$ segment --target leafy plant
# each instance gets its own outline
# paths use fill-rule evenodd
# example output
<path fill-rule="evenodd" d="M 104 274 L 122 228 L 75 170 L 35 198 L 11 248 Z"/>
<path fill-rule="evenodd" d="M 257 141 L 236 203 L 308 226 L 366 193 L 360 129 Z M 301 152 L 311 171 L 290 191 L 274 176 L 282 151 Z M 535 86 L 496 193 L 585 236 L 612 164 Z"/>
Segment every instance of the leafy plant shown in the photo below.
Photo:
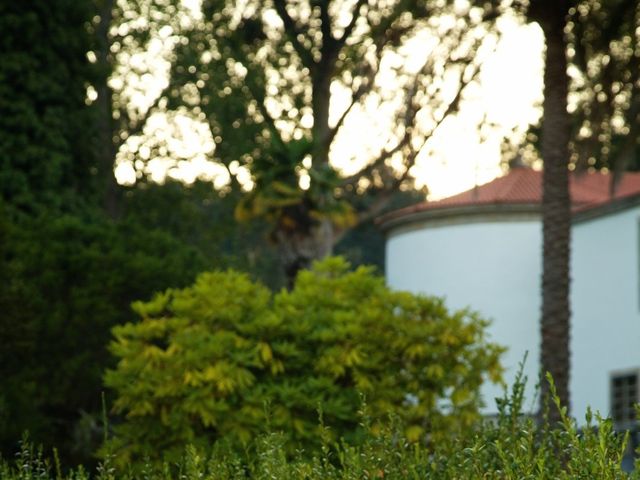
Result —
<path fill-rule="evenodd" d="M 397 421 L 387 422 L 381 430 L 375 429 L 365 404 L 357 415 L 363 430 L 363 440 L 357 443 L 345 441 L 333 442 L 326 426 L 321 423 L 318 427 L 322 447 L 311 456 L 299 451 L 287 456 L 286 436 L 273 431 L 258 436 L 250 442 L 255 448 L 239 453 L 221 442 L 203 448 L 187 445 L 176 463 L 152 464 L 144 461 L 139 471 L 114 467 L 110 458 L 97 468 L 97 479 L 169 480 L 173 478 L 213 480 L 270 480 L 274 479 L 309 480 L 416 479 L 439 480 L 462 479 L 476 480 L 529 479 L 575 479 L 632 480 L 640 478 L 640 468 L 628 473 L 622 470 L 621 462 L 627 436 L 612 432 L 610 420 L 588 416 L 586 426 L 579 430 L 560 405 L 554 386 L 550 387 L 557 408 L 561 411 L 562 422 L 551 426 L 546 419 L 539 423 L 521 412 L 524 379 L 518 378 L 511 393 L 500 402 L 500 410 L 496 419 L 479 421 L 473 427 L 443 439 L 430 447 L 407 441 Z M 8 480 L 54 479 L 53 468 L 40 451 L 23 440 L 23 447 L 14 462 L 0 461 L 0 478 Z M 82 467 L 64 474 L 56 464 L 55 475 L 56 480 L 83 480 L 90 477 Z"/>
<path fill-rule="evenodd" d="M 120 362 L 105 375 L 106 384 L 118 394 L 114 411 L 125 416 L 109 445 L 123 462 L 139 462 L 144 458 L 177 460 L 187 443 L 201 449 L 221 439 L 235 447 L 246 447 L 255 436 L 269 429 L 282 432 L 284 449 L 290 454 L 298 447 L 312 453 L 320 448 L 322 435 L 318 422 L 318 408 L 333 440 L 343 437 L 357 443 L 363 436 L 357 413 L 365 395 L 374 431 L 378 431 L 389 414 L 396 414 L 405 424 L 404 434 L 411 441 L 434 442 L 441 437 L 470 427 L 478 418 L 480 384 L 487 376 L 497 382 L 500 372 L 498 361 L 501 348 L 488 342 L 484 335 L 485 322 L 469 311 L 449 313 L 441 300 L 391 290 L 366 266 L 350 272 L 348 263 L 338 257 L 316 263 L 313 269 L 300 274 L 292 291 L 273 294 L 246 275 L 231 271 L 203 273 L 191 287 L 165 291 L 149 302 L 133 304 L 141 321 L 115 327 L 111 350 Z"/>
<path fill-rule="evenodd" d="M 132 223 L 113 224 L 100 216 L 60 215 L 51 214 L 40 218 L 12 221 L 0 213 L 0 280 L 3 286 L 0 293 L 0 427 L 0 448 L 5 453 L 13 452 L 22 432 L 28 430 L 33 440 L 50 448 L 56 444 L 63 459 L 88 460 L 99 441 L 99 426 L 95 420 L 100 410 L 103 371 L 114 363 L 106 347 L 112 327 L 136 318 L 129 305 L 135 298 L 149 298 L 153 292 L 168 285 L 181 286 L 188 285 L 207 264 L 198 251 L 183 244 L 163 232 L 142 228 Z"/>

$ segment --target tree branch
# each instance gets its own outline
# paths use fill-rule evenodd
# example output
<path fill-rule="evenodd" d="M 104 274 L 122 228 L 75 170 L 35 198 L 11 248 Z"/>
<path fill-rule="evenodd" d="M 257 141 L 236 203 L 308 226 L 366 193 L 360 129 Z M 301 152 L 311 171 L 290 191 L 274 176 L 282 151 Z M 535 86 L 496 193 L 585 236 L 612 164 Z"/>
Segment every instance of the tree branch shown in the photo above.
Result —
<path fill-rule="evenodd" d="M 394 182 L 377 195 L 375 201 L 366 209 L 358 213 L 356 223 L 359 225 L 371 220 L 380 214 L 390 202 L 400 186 L 408 178 L 409 174 L 410 168 L 406 168 L 402 175 L 394 180 Z"/>
<path fill-rule="evenodd" d="M 471 65 L 471 63 L 461 71 L 461 85 L 456 94 L 443 113 L 429 133 L 429 134 L 425 136 L 422 143 L 418 149 L 413 150 L 407 165 L 413 166 L 417 157 L 425 147 L 428 142 L 434 135 L 439 128 L 450 115 L 459 108 L 459 104 L 462 94 L 466 87 L 476 79 L 481 69 L 479 65 L 476 66 L 475 70 L 471 76 L 467 81 L 463 80 L 464 75 L 467 67 Z M 407 173 L 410 167 L 409 167 L 405 173 Z"/>
<path fill-rule="evenodd" d="M 354 93 L 352 90 L 352 100 L 349 105 L 342 114 L 335 125 L 329 133 L 327 140 L 330 145 L 344 123 L 346 118 L 354 106 L 363 97 L 371 91 L 373 87 L 375 78 L 378 72 L 379 61 L 377 67 L 370 67 L 368 71 L 361 76 L 367 80 L 361 84 Z"/>
<path fill-rule="evenodd" d="M 318 4 L 320 9 L 321 31 L 323 39 L 322 42 L 322 57 L 325 57 L 329 50 L 334 49 L 335 40 L 332 35 L 331 30 L 331 19 L 328 10 L 328 1 L 319 1 Z"/>
<path fill-rule="evenodd" d="M 417 74 L 409 94 L 407 96 L 407 106 L 405 111 L 404 120 L 405 131 L 402 138 L 395 147 L 390 150 L 385 150 L 372 162 L 357 173 L 346 178 L 342 181 L 341 186 L 354 185 L 362 178 L 367 176 L 377 169 L 383 166 L 385 161 L 402 149 L 405 145 L 411 145 L 411 140 L 412 130 L 415 122 L 415 118 L 419 110 L 418 106 L 413 104 L 413 101 L 419 85 L 420 75 Z M 469 59 L 466 63 L 465 67 L 461 69 L 460 76 L 460 85 L 454 97 L 449 103 L 442 114 L 439 119 L 435 120 L 435 125 L 424 137 L 422 144 L 416 149 L 412 148 L 404 163 L 406 167 L 405 174 L 406 175 L 415 162 L 415 159 L 425 147 L 427 143 L 450 115 L 458 109 L 460 100 L 463 92 L 469 84 L 476 80 L 481 69 L 481 65 L 475 65 L 475 71 L 465 80 L 464 78 L 468 68 L 473 65 L 473 60 Z M 421 69 L 420 73 L 425 74 L 432 66 L 432 59 L 428 59 Z"/>
<path fill-rule="evenodd" d="M 629 164 L 633 161 L 635 151 L 637 147 L 637 141 L 640 134 L 640 101 L 633 101 L 626 113 L 626 119 L 629 126 L 629 131 L 626 136 L 622 147 L 616 156 L 613 160 L 613 172 L 610 189 L 612 197 Z M 639 90 L 634 83 L 633 93 L 637 95 Z M 637 99 L 636 95 L 631 97 Z"/>
<path fill-rule="evenodd" d="M 390 150 L 384 150 L 374 161 L 370 163 L 358 172 L 357 173 L 345 178 L 341 183 L 341 187 L 344 187 L 348 185 L 354 185 L 362 178 L 369 176 L 374 171 L 384 165 L 384 162 L 408 144 L 411 137 L 411 133 L 406 131 L 402 139 Z"/>
<path fill-rule="evenodd" d="M 298 38 L 302 33 L 291 16 L 289 14 L 286 8 L 285 0 L 274 0 L 274 5 L 277 12 L 284 24 L 285 32 L 302 61 L 305 66 L 311 69 L 316 65 L 310 51 L 302 44 Z"/>
<path fill-rule="evenodd" d="M 617 6 L 617 8 L 612 8 L 613 12 L 610 13 L 607 24 L 603 29 L 600 24 L 593 27 L 600 29 L 603 40 L 603 44 L 608 45 L 609 43 L 615 36 L 620 31 L 621 27 L 624 23 L 625 18 L 632 15 L 637 6 L 637 0 L 622 0 Z"/>
<path fill-rule="evenodd" d="M 343 33 L 337 41 L 339 48 L 341 48 L 352 33 L 359 17 L 361 8 L 367 3 L 367 0 L 358 0 L 356 4 L 353 9 L 352 18 Z"/>
<path fill-rule="evenodd" d="M 244 82 L 244 84 L 248 89 L 251 95 L 256 102 L 258 110 L 263 117 L 268 129 L 279 144 L 284 147 L 285 143 L 282 138 L 275 124 L 275 120 L 269 113 L 265 105 L 264 106 L 265 95 L 257 91 L 255 83 L 251 81 Z M 244 65 L 251 65 L 246 56 L 239 48 L 235 53 L 239 57 L 238 60 Z"/>

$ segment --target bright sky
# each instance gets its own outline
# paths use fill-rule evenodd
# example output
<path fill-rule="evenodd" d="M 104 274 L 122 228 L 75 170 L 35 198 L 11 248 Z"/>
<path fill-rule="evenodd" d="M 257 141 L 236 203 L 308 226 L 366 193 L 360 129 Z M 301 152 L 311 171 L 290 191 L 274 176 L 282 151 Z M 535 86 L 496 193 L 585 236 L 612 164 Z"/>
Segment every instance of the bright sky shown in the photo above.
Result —
<path fill-rule="evenodd" d="M 522 137 L 531 123 L 535 123 L 540 115 L 539 105 L 542 99 L 542 61 L 543 35 L 537 24 L 521 25 L 514 18 L 501 20 L 502 39 L 496 50 L 484 64 L 479 85 L 468 91 L 461 109 L 461 114 L 446 121 L 431 140 L 412 171 L 419 185 L 427 185 L 431 199 L 448 196 L 491 180 L 502 173 L 500 149 L 504 136 Z M 134 151 L 147 162 L 154 178 L 160 182 L 167 174 L 190 182 L 199 177 L 211 179 L 218 188 L 227 182 L 228 174 L 224 168 L 206 160 L 213 147 L 205 126 L 183 115 L 177 114 L 170 118 L 160 114 L 151 116 L 144 133 L 157 141 L 142 145 L 138 137 L 130 137 L 122 148 L 117 162 L 116 175 L 121 184 L 134 181 L 135 173 L 127 154 Z M 158 59 L 160 50 L 166 47 L 166 41 L 158 39 L 149 45 L 154 64 L 148 64 L 149 76 L 138 79 L 137 92 L 131 98 L 132 103 L 149 104 L 165 85 L 168 62 Z M 337 138 L 332 154 L 334 158 L 354 158 L 354 135 L 371 135 L 374 119 L 354 116 L 344 126 L 350 130 Z M 339 90 L 333 90 L 332 108 L 335 117 L 344 109 Z M 130 65 L 149 63 L 148 57 L 126 59 Z M 477 127 L 484 118 L 488 122 L 479 132 Z M 350 165 L 340 165 L 344 170 L 350 170 Z"/>
<path fill-rule="evenodd" d="M 503 23 L 503 38 L 495 53 L 486 63 L 480 79 L 481 83 L 461 115 L 451 119 L 438 134 L 431 144 L 431 154 L 420 158 L 414 174 L 429 187 L 429 198 L 440 198 L 469 189 L 475 185 L 485 183 L 502 174 L 501 161 L 501 147 L 504 137 L 512 134 L 517 138 L 522 138 L 530 125 L 537 122 L 541 116 L 543 59 L 542 54 L 544 42 L 542 31 L 536 24 L 520 25 L 510 20 Z M 476 127 L 485 115 L 486 120 L 496 127 L 485 126 L 479 133 Z"/>

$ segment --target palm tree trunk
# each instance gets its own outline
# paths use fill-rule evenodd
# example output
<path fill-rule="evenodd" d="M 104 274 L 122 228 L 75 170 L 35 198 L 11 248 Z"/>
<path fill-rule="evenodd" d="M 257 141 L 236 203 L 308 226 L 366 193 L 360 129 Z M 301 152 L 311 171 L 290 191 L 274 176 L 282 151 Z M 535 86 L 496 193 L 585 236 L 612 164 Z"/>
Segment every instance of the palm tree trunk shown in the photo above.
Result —
<path fill-rule="evenodd" d="M 567 2 L 560 0 L 541 0 L 532 5 L 534 17 L 542 26 L 546 41 L 542 135 L 542 155 L 544 160 L 542 217 L 543 223 L 543 254 L 541 336 L 540 360 L 543 373 L 549 372 L 553 377 L 559 398 L 564 406 L 570 408 L 569 380 L 570 376 L 570 307 L 569 303 L 570 271 L 570 234 L 571 218 L 568 173 L 570 129 L 570 120 L 567 107 L 568 77 L 566 71 L 567 65 L 564 29 L 568 7 Z M 549 384 L 542 380 L 541 410 L 549 397 Z M 558 421 L 560 414 L 555 408 L 551 408 L 549 413 L 551 422 Z"/>

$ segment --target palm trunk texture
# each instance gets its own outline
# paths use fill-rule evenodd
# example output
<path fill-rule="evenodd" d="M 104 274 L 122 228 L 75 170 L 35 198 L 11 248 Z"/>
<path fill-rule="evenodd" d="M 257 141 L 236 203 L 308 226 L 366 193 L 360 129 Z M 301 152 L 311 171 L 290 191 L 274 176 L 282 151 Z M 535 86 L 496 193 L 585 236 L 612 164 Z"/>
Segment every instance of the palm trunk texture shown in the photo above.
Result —
<path fill-rule="evenodd" d="M 570 120 L 567 107 L 568 77 L 564 28 L 569 3 L 561 0 L 539 0 L 535 17 L 543 29 L 546 41 L 542 135 L 542 154 L 544 163 L 542 219 L 543 223 L 543 257 L 541 329 L 541 343 L 540 358 L 542 372 L 552 374 L 561 404 L 570 410 L 570 307 L 569 303 L 570 283 L 570 234 L 571 218 L 568 170 L 569 158 Z M 550 386 L 544 378 L 541 387 L 541 411 L 549 398 Z M 559 420 L 560 414 L 552 405 L 548 413 L 552 422 Z"/>

